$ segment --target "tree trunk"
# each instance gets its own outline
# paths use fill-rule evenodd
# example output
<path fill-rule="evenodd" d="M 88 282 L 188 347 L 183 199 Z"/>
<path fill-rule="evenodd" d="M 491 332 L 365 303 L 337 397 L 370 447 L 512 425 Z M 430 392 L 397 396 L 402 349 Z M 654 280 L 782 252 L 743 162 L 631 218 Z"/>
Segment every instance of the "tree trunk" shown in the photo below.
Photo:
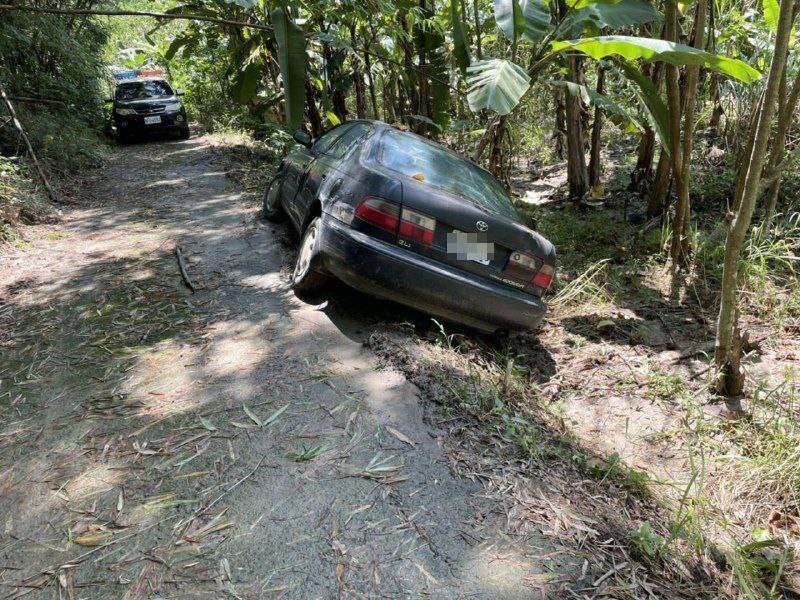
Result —
<path fill-rule="evenodd" d="M 492 174 L 503 182 L 507 187 L 507 182 L 505 179 L 505 165 L 503 149 L 503 141 L 506 135 L 507 115 L 501 115 L 498 120 L 496 125 L 493 130 L 492 134 L 491 149 L 489 161 L 489 169 Z"/>
<path fill-rule="evenodd" d="M 479 5 L 478 0 L 473 0 L 473 11 L 475 28 L 476 38 L 476 54 L 477 60 L 482 60 L 482 51 L 481 24 L 479 12 Z"/>
<path fill-rule="evenodd" d="M 383 106 L 385 113 L 385 121 L 388 123 L 396 123 L 396 108 L 397 100 L 395 76 L 393 72 L 389 72 L 383 76 Z"/>
<path fill-rule="evenodd" d="M 380 119 L 378 108 L 378 106 L 374 80 L 372 72 L 368 44 L 365 44 L 364 63 L 368 83 L 368 87 L 371 101 L 373 118 L 376 119 Z"/>
<path fill-rule="evenodd" d="M 590 150 L 590 158 L 588 170 L 589 181 L 590 187 L 597 187 L 600 183 L 600 156 L 602 124 L 602 111 L 599 106 L 595 106 L 594 115 L 592 126 Z M 598 94 L 603 94 L 604 90 L 605 68 L 598 62 L 597 71 L 597 79 L 596 90 Z"/>
<path fill-rule="evenodd" d="M 585 148 L 581 100 L 580 96 L 565 92 L 567 159 L 569 198 L 579 204 L 588 191 L 589 185 L 588 171 L 585 160 Z M 575 83 L 582 85 L 583 81 L 582 63 L 580 57 L 570 56 L 568 60 L 571 80 Z"/>
<path fill-rule="evenodd" d="M 655 155 L 656 145 L 656 137 L 655 132 L 649 125 L 645 125 L 639 144 L 637 152 L 637 161 L 636 166 L 631 175 L 631 190 L 638 192 L 642 198 L 651 191 L 651 187 L 653 175 L 653 160 Z M 664 72 L 662 62 L 649 65 L 649 76 L 656 90 L 661 88 Z"/>
<path fill-rule="evenodd" d="M 355 23 L 350 25 L 350 33 L 351 45 L 353 52 L 351 55 L 352 69 L 352 73 L 356 98 L 356 113 L 358 118 L 362 119 L 366 118 L 366 103 L 364 85 L 364 81 L 359 58 L 356 53 L 357 43 L 356 30 Z"/>
<path fill-rule="evenodd" d="M 306 94 L 306 112 L 311 128 L 312 136 L 316 137 L 320 135 L 324 129 L 321 115 L 318 109 L 316 100 L 317 96 L 317 91 L 309 75 L 308 77 L 307 75 L 305 88 Z"/>
<path fill-rule="evenodd" d="M 637 150 L 637 160 L 636 165 L 630 177 L 630 190 L 638 193 L 643 197 L 650 189 L 653 170 L 653 160 L 655 155 L 656 141 L 655 131 L 649 126 L 645 124 L 639 143 Z"/>
<path fill-rule="evenodd" d="M 777 202 L 779 195 L 782 175 L 786 160 L 785 155 L 785 148 L 786 140 L 800 96 L 800 74 L 796 75 L 790 92 L 786 94 L 786 73 L 784 72 L 782 91 L 779 95 L 780 99 L 778 105 L 778 122 L 770 150 L 766 171 L 764 175 L 767 182 L 766 189 L 767 205 L 764 216 L 764 233 L 768 232 L 771 228 L 777 208 Z"/>
<path fill-rule="evenodd" d="M 339 49 L 331 49 L 330 45 L 326 43 L 323 46 L 323 54 L 325 69 L 325 75 L 327 87 L 327 94 L 330 104 L 330 109 L 342 123 L 346 121 L 348 113 L 346 105 L 346 95 L 345 88 L 342 81 L 342 71 L 341 67 L 345 58 L 343 51 Z"/>
<path fill-rule="evenodd" d="M 565 89 L 556 85 L 553 96 L 555 111 L 555 122 L 552 136 L 553 140 L 554 153 L 557 158 L 563 160 L 564 156 L 566 132 L 566 112 L 564 100 Z"/>
<path fill-rule="evenodd" d="M 734 199 L 735 211 L 732 216 L 726 241 L 722 280 L 721 301 L 717 325 L 717 333 L 715 347 L 715 364 L 719 370 L 717 392 L 729 398 L 728 407 L 735 409 L 740 408 L 738 399 L 744 388 L 744 375 L 741 369 L 742 337 L 739 333 L 737 309 L 738 289 L 738 267 L 741 250 L 751 222 L 759 191 L 763 167 L 770 136 L 771 123 L 776 110 L 776 100 L 786 64 L 788 46 L 793 20 L 793 0 L 781 0 L 777 31 L 769 73 L 759 111 L 755 121 L 752 147 L 748 158 L 741 163 L 739 173 L 741 184 L 737 186 L 740 196 Z"/>
<path fill-rule="evenodd" d="M 647 215 L 650 219 L 662 214 L 668 203 L 669 191 L 670 186 L 672 169 L 671 160 L 666 152 L 662 147 L 657 166 L 653 183 L 648 196 Z"/>
<path fill-rule="evenodd" d="M 710 98 L 713 104 L 713 108 L 709 123 L 710 136 L 712 139 L 716 139 L 718 135 L 721 118 L 724 113 L 720 99 L 719 84 L 719 74 L 715 72 L 711 74 L 709 83 L 710 91 Z"/>
<path fill-rule="evenodd" d="M 678 116 L 670 115 L 673 126 L 671 134 L 673 148 L 680 147 L 678 154 L 673 154 L 673 174 L 676 184 L 677 198 L 670 255 L 674 267 L 681 267 L 687 264 L 691 250 L 691 243 L 688 234 L 690 211 L 690 171 L 692 155 L 695 107 L 699 77 L 699 66 L 690 65 L 685 68 L 682 99 L 676 68 L 669 65 L 667 69 L 668 92 L 670 103 L 670 112 L 677 110 Z M 695 16 L 691 44 L 694 48 L 702 48 L 703 44 L 708 0 L 699 0 L 696 4 Z M 670 39 L 677 42 L 677 11 L 673 2 L 668 2 L 667 15 Z M 680 132 L 681 107 L 683 111 L 683 142 L 681 147 Z"/>
<path fill-rule="evenodd" d="M 418 23 L 414 27 L 414 33 L 413 37 L 415 48 L 418 58 L 418 70 L 417 77 L 419 93 L 419 110 L 418 114 L 432 120 L 434 117 L 433 104 L 431 95 L 430 70 L 428 51 L 428 39 L 429 33 L 426 28 Z M 423 19 L 430 19 L 433 15 L 433 11 L 427 0 L 419 0 L 419 9 Z M 427 123 L 420 120 L 415 120 L 412 127 L 419 135 L 429 135 L 431 128 Z"/>
<path fill-rule="evenodd" d="M 400 92 L 406 92 L 400 94 L 401 104 L 401 109 L 399 115 L 402 121 L 410 126 L 414 123 L 408 119 L 408 115 L 413 114 L 420 114 L 420 96 L 418 81 L 418 72 L 414 69 L 413 60 L 413 44 L 410 42 L 411 36 L 409 29 L 407 12 L 402 12 L 398 14 L 399 25 L 403 33 L 401 40 L 403 52 L 404 73 L 402 75 L 404 83 L 409 84 Z"/>

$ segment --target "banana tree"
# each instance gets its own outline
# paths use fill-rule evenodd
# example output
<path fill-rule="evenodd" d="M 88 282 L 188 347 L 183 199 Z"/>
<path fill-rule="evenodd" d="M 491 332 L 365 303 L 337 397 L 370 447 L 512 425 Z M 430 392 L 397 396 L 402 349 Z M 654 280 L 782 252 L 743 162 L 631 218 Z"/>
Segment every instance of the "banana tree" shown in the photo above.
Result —
<path fill-rule="evenodd" d="M 676 66 L 696 66 L 748 83 L 757 80 L 761 74 L 744 62 L 679 43 L 641 37 L 617 35 L 600 35 L 605 30 L 638 25 L 662 19 L 662 15 L 651 6 L 639 0 L 622 0 L 610 3 L 581 0 L 567 4 L 565 11 L 556 25 L 552 25 L 548 2 L 541 0 L 494 0 L 494 14 L 498 27 L 509 42 L 509 57 L 489 58 L 471 63 L 467 68 L 468 102 L 473 111 L 489 110 L 500 116 L 493 123 L 503 123 L 503 117 L 515 110 L 533 83 L 549 66 L 563 61 L 565 57 L 579 55 L 596 60 L 611 59 L 619 66 L 622 74 L 634 84 L 645 116 L 655 131 L 664 149 L 670 149 L 670 113 L 667 104 L 638 66 L 639 62 L 660 62 Z"/>

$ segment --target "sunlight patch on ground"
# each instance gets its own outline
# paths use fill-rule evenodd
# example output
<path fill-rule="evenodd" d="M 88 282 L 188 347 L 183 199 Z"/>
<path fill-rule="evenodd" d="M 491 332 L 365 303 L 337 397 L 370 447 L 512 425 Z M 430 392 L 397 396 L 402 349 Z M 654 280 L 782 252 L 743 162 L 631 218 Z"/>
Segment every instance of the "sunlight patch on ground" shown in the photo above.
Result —
<path fill-rule="evenodd" d="M 215 323 L 213 327 L 216 334 L 223 336 L 213 342 L 212 346 L 208 350 L 208 357 L 207 370 L 216 377 L 247 374 L 253 372 L 260 363 L 270 346 L 265 334 L 263 321 L 226 321 Z"/>
<path fill-rule="evenodd" d="M 136 397 L 142 404 L 139 412 L 140 416 L 165 416 L 189 411 L 195 409 L 202 403 L 197 394 L 191 372 L 187 367 L 197 362 L 201 356 L 197 348 L 185 346 L 173 347 L 169 341 L 158 346 L 156 350 L 140 356 L 133 371 L 134 375 L 129 387 L 131 396 Z"/>
<path fill-rule="evenodd" d="M 92 465 L 79 475 L 68 482 L 64 488 L 64 491 L 70 500 L 83 500 L 108 491 L 112 489 L 122 481 L 122 470 L 112 468 L 117 465 L 108 463 Z"/>
<path fill-rule="evenodd" d="M 177 178 L 175 179 L 167 179 L 155 181 L 149 183 L 143 186 L 143 189 L 161 188 L 165 187 L 176 186 L 182 186 L 187 185 L 187 180 L 183 178 Z"/>
<path fill-rule="evenodd" d="M 286 289 L 286 283 L 279 272 L 270 272 L 265 274 L 246 277 L 241 280 L 242 285 L 256 288 L 271 292 L 280 292 Z"/>
<path fill-rule="evenodd" d="M 481 581 L 487 594 L 495 594 L 499 597 L 508 594 L 516 594 L 525 584 L 525 578 L 536 566 L 531 559 L 515 548 L 491 546 L 485 550 L 476 552 L 469 559 L 465 568 L 467 572 L 476 573 L 476 578 Z"/>

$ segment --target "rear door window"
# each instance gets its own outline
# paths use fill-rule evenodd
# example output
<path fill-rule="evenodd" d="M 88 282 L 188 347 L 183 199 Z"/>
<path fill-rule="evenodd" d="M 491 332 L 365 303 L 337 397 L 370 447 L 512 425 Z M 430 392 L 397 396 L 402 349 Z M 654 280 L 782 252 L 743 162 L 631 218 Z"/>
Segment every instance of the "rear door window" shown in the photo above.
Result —
<path fill-rule="evenodd" d="M 354 148 L 372 131 L 372 127 L 366 123 L 356 123 L 350 127 L 346 133 L 340 137 L 331 149 L 331 154 L 337 158 L 342 159 L 349 155 Z"/>
<path fill-rule="evenodd" d="M 318 154 L 327 154 L 334 143 L 353 126 L 349 124 L 345 124 L 334 128 L 324 133 L 317 139 L 312 148 L 313 151 Z"/>

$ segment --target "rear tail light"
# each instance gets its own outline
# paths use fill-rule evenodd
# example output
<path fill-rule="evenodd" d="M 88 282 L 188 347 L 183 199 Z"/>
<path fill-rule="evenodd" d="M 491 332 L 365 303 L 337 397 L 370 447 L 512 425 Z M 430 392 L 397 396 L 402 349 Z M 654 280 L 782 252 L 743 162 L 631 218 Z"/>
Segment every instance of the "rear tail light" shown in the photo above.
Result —
<path fill-rule="evenodd" d="M 505 270 L 505 274 L 518 279 L 528 281 L 533 285 L 541 288 L 545 290 L 551 286 L 555 270 L 552 265 L 542 263 L 533 256 L 519 251 L 511 252 L 508 263 Z"/>
<path fill-rule="evenodd" d="M 543 290 L 548 290 L 552 283 L 555 270 L 554 266 L 547 264 L 543 264 L 532 280 L 533 285 L 543 288 Z"/>
<path fill-rule="evenodd" d="M 362 199 L 355 212 L 356 216 L 373 225 L 392 232 L 396 232 L 398 228 L 400 211 L 400 207 L 394 203 L 375 197 L 368 197 Z"/>
<path fill-rule="evenodd" d="M 432 245 L 436 226 L 436 220 L 430 217 L 407 208 L 402 208 L 399 232 L 400 236 L 427 245 Z"/>

